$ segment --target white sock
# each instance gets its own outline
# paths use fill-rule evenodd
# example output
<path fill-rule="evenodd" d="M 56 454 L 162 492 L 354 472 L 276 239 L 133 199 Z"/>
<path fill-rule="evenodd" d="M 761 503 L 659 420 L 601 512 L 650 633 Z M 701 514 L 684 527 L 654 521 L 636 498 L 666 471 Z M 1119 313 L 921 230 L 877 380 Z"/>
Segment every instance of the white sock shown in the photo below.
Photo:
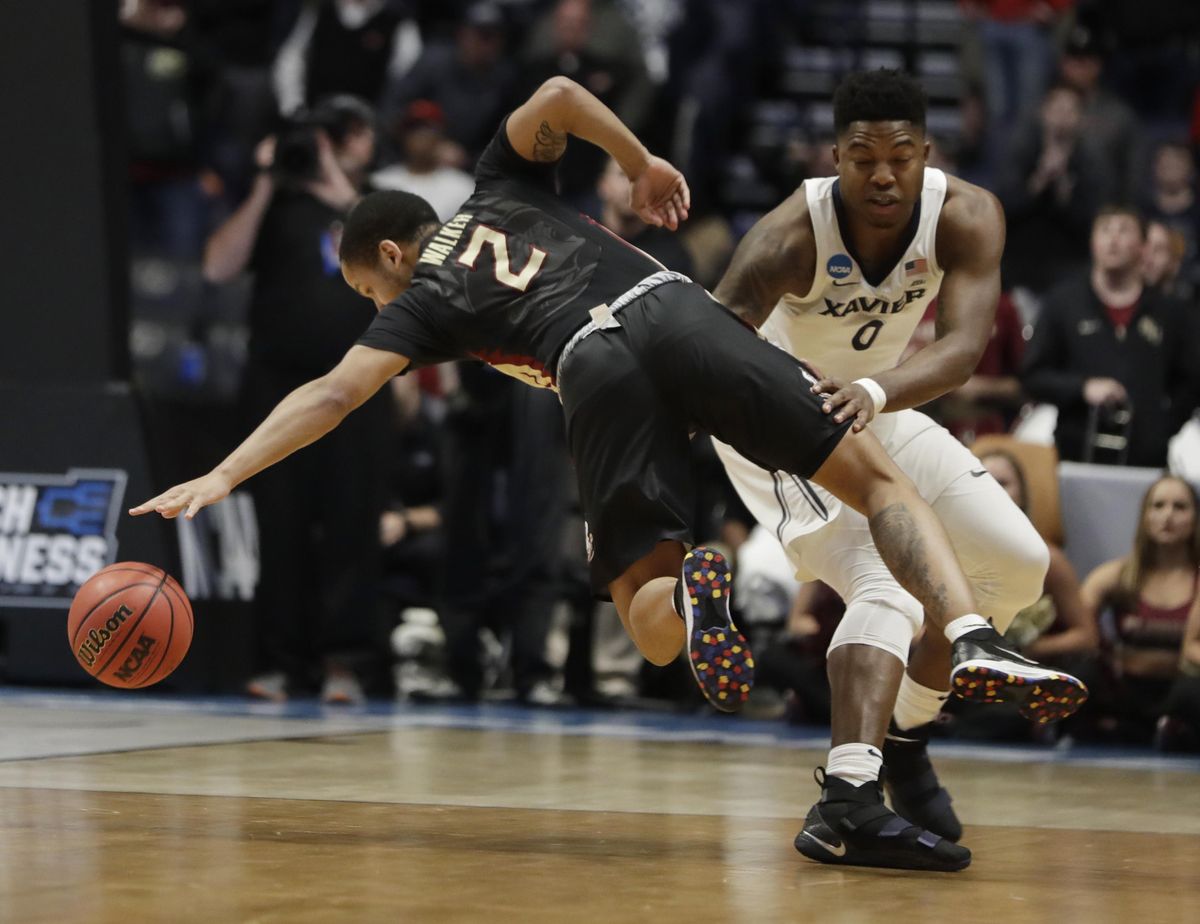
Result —
<path fill-rule="evenodd" d="M 829 751 L 825 772 L 829 776 L 835 776 L 856 786 L 877 780 L 880 774 L 882 763 L 882 754 L 875 746 L 863 743 L 850 743 L 834 747 Z"/>
<path fill-rule="evenodd" d="M 943 704 L 949 696 L 949 691 L 938 691 L 917 683 L 905 672 L 901 682 L 893 714 L 896 725 L 900 730 L 912 729 L 933 721 L 940 711 Z"/>
<path fill-rule="evenodd" d="M 992 625 L 981 616 L 976 614 L 969 614 L 957 618 L 948 623 L 943 631 L 945 636 L 952 644 L 963 635 L 981 628 L 988 628 Z"/>

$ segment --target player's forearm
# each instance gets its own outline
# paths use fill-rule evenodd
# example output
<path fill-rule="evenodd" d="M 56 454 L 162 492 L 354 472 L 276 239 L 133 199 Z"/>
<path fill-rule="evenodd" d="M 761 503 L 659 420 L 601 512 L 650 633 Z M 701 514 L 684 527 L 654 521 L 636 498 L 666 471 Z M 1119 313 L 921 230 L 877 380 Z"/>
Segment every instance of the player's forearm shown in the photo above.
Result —
<path fill-rule="evenodd" d="M 273 181 L 265 172 L 256 178 L 250 194 L 242 204 L 210 237 L 205 246 L 202 270 L 205 280 L 218 284 L 230 281 L 247 266 L 252 253 L 260 226 L 273 195 Z"/>
<path fill-rule="evenodd" d="M 886 394 L 886 410 L 890 412 L 920 406 L 960 387 L 969 379 L 979 360 L 979 351 L 970 344 L 961 343 L 954 336 L 947 336 L 920 350 L 903 363 L 891 370 L 872 376 Z"/>
<path fill-rule="evenodd" d="M 299 387 L 282 400 L 259 426 L 215 470 L 228 479 L 231 486 L 235 486 L 301 448 L 315 441 L 338 425 L 355 405 L 352 399 L 331 386 L 325 377 Z"/>
<path fill-rule="evenodd" d="M 537 92 L 546 95 L 546 104 L 553 116 L 551 124 L 563 131 L 597 145 L 615 159 L 626 175 L 633 179 L 641 174 L 650 158 L 650 153 L 615 113 L 585 88 L 566 77 L 554 77 Z"/>

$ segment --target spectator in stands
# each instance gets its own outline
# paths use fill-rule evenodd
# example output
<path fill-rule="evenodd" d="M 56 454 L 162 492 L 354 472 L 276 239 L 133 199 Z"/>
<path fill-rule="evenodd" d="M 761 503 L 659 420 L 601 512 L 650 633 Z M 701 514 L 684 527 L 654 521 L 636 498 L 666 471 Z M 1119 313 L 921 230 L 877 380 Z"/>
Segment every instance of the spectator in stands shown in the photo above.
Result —
<path fill-rule="evenodd" d="M 1100 565 L 1084 580 L 1083 601 L 1093 614 L 1111 614 L 1111 671 L 1117 682 L 1119 731 L 1124 735 L 1148 742 L 1165 710 L 1165 701 L 1179 672 L 1181 656 L 1195 657 L 1195 644 L 1182 651 L 1189 615 L 1197 605 L 1200 576 L 1200 522 L 1196 491 L 1186 482 L 1171 475 L 1154 482 L 1144 495 L 1131 553 Z"/>
<path fill-rule="evenodd" d="M 1154 741 L 1157 748 L 1166 751 L 1184 750 L 1195 751 L 1200 745 L 1200 595 L 1196 595 L 1186 625 L 1178 673 L 1168 694 L 1164 713 L 1157 722 Z"/>
<path fill-rule="evenodd" d="M 835 630 L 846 609 L 842 600 L 831 588 L 819 581 L 810 581 L 801 586 L 790 608 L 785 629 L 775 640 L 766 644 L 756 643 L 756 689 L 770 689 L 787 695 L 786 720 L 794 724 L 829 724 L 831 715 L 831 697 L 826 671 L 827 651 Z"/>
<path fill-rule="evenodd" d="M 519 386 L 514 379 L 480 363 L 464 363 L 459 366 L 460 390 L 448 400 L 449 412 L 445 420 L 448 482 L 444 516 L 445 546 L 439 614 L 446 641 L 447 667 L 454 689 L 446 695 L 421 698 L 479 701 L 488 682 L 479 632 L 487 626 L 499 637 L 508 637 L 513 686 L 518 700 L 534 704 L 554 704 L 561 697 L 552 682 L 554 675 L 544 653 L 554 608 L 562 595 L 563 536 L 566 513 L 569 468 L 561 410 L 552 392 Z"/>
<path fill-rule="evenodd" d="M 1142 167 L 1142 136 L 1136 117 L 1128 105 L 1100 84 L 1104 67 L 1101 49 L 1093 31 L 1078 24 L 1068 34 L 1059 63 L 1060 80 L 1080 93 L 1082 104 L 1081 145 L 1093 154 L 1093 160 L 1100 168 L 1100 187 L 1097 191 L 1102 201 L 1128 203 L 1134 201 L 1138 172 Z"/>
<path fill-rule="evenodd" d="M 402 162 L 376 171 L 372 176 L 372 185 L 378 189 L 395 189 L 419 195 L 432 205 L 440 220 L 446 221 L 453 217 L 459 207 L 474 191 L 474 180 L 470 174 L 444 163 L 439 153 L 445 141 L 445 118 L 439 104 L 428 100 L 414 100 L 408 107 L 396 127 L 397 141 L 402 154 Z"/>
<path fill-rule="evenodd" d="M 1057 84 L 1043 98 L 1037 117 L 1015 135 L 997 171 L 996 192 L 1004 207 L 1008 223 L 1008 233 L 1002 267 L 1007 288 L 1024 287 L 1040 295 L 1065 275 L 1085 264 L 1087 254 L 1086 235 L 1093 216 L 1103 199 L 1099 198 L 1102 170 L 1091 150 L 1080 142 L 1083 114 L 1080 94 L 1073 88 Z"/>
<path fill-rule="evenodd" d="M 553 75 L 565 75 L 583 85 L 616 113 L 619 118 L 635 132 L 640 131 L 649 114 L 655 90 L 648 77 L 639 36 L 613 0 L 558 0 L 534 26 L 525 49 L 522 76 L 525 88 L 532 89 Z M 560 168 L 561 193 L 579 200 L 590 195 L 604 166 L 604 154 L 597 147 L 577 143 Z"/>
<path fill-rule="evenodd" d="M 261 571 L 256 594 L 261 672 L 247 685 L 250 694 L 278 701 L 317 682 L 325 702 L 355 703 L 364 697 L 355 669 L 372 663 L 371 644 L 378 593 L 378 525 L 381 508 L 381 443 L 392 420 L 385 391 L 350 416 L 345 427 L 270 469 L 251 488 L 259 520 Z M 358 187 L 373 156 L 374 137 L 369 106 L 342 97 L 321 108 L 331 132 L 296 128 L 258 147 L 259 173 L 249 196 L 207 242 L 203 270 L 210 283 L 227 283 L 247 269 L 254 275 L 249 314 L 250 337 L 240 407 L 255 425 L 291 390 L 332 368 L 368 325 L 374 312 L 342 280 L 337 256 L 341 219 L 360 193 Z"/>
<path fill-rule="evenodd" d="M 454 42 L 432 42 L 410 71 L 401 79 L 389 85 L 382 108 L 385 121 L 392 121 L 403 114 L 414 100 L 423 99 L 434 101 L 444 113 L 447 137 L 456 147 L 446 162 L 469 169 L 493 135 L 498 121 L 513 104 L 517 74 L 514 64 L 505 53 L 505 23 L 499 7 L 490 2 L 479 2 L 468 8 L 456 32 Z"/>
<path fill-rule="evenodd" d="M 274 80 L 280 111 L 287 115 L 324 97 L 336 94 L 353 94 L 378 105 L 386 82 L 400 79 L 419 57 L 422 45 L 419 29 L 403 0 L 315 0 L 304 5 L 274 64 Z"/>
<path fill-rule="evenodd" d="M 1190 302 L 1195 296 L 1195 280 L 1183 274 L 1185 256 L 1187 251 L 1187 241 L 1182 232 L 1160 221 L 1155 220 L 1148 223 L 1142 261 L 1143 280 L 1147 287 L 1163 294 Z"/>
<path fill-rule="evenodd" d="M 379 538 L 384 551 L 384 590 L 397 608 L 416 607 L 436 608 L 437 576 L 444 557 L 444 537 L 442 529 L 442 508 L 445 492 L 444 455 L 439 427 L 419 386 L 418 375 L 394 377 L 391 387 L 396 425 L 389 434 L 394 439 L 386 454 L 386 505 L 379 522 Z"/>
<path fill-rule="evenodd" d="M 992 142 L 1006 136 L 1025 105 L 1041 97 L 1049 80 L 1053 57 L 1051 26 L 1062 11 L 1071 5 L 1071 0 L 959 0 L 966 16 L 976 21 L 978 34 L 983 50 L 984 88 Z"/>
<path fill-rule="evenodd" d="M 1186 243 L 1184 259 L 1194 262 L 1198 256 L 1198 240 L 1200 236 L 1200 199 L 1197 195 L 1195 162 L 1190 147 L 1180 143 L 1168 142 L 1159 146 L 1154 154 L 1149 188 L 1146 192 L 1143 207 L 1148 218 L 1168 226 L 1183 235 Z"/>
<path fill-rule="evenodd" d="M 597 193 L 601 204 L 600 219 L 607 228 L 649 255 L 669 269 L 691 277 L 694 272 L 692 258 L 683 244 L 680 236 L 666 229 L 649 226 L 641 220 L 631 206 L 631 184 L 615 160 L 610 158 L 597 184 Z"/>
<path fill-rule="evenodd" d="M 1126 464 L 1159 467 L 1165 465 L 1168 440 L 1189 416 L 1196 403 L 1197 378 L 1195 318 L 1181 304 L 1144 287 L 1140 270 L 1144 235 L 1141 217 L 1124 207 L 1104 208 L 1094 222 L 1091 238 L 1093 261 L 1089 272 L 1067 279 L 1047 297 L 1025 356 L 1021 378 L 1029 395 L 1059 407 L 1055 439 L 1062 460 L 1114 462 L 1110 456 L 1092 450 L 1107 444 Z M 1126 429 L 1127 443 L 1096 441 L 1096 434 Z M 1126 421 L 1122 409 L 1132 412 L 1132 421 Z"/>

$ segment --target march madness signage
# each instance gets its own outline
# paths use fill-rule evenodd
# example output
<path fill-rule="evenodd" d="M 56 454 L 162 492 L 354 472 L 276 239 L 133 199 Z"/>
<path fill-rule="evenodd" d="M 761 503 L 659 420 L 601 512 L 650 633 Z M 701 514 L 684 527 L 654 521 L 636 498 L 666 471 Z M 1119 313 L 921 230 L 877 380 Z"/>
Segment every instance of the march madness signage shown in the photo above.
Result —
<path fill-rule="evenodd" d="M 116 560 L 117 547 L 116 529 L 125 495 L 127 474 L 123 469 L 68 469 L 64 474 L 0 473 L 0 607 L 28 606 L 41 607 L 67 607 L 79 586 L 97 571 Z"/>

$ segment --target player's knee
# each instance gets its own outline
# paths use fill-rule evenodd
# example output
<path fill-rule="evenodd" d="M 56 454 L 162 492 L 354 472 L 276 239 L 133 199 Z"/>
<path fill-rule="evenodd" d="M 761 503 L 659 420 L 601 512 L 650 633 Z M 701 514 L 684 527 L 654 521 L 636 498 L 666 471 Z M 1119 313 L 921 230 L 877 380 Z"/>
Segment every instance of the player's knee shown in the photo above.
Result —
<path fill-rule="evenodd" d="M 1011 609 L 1013 613 L 1036 602 L 1043 594 L 1045 577 L 1049 566 L 1050 552 L 1045 542 L 1032 526 L 1017 529 L 997 551 L 996 571 L 998 576 L 996 581 L 998 601 L 1006 610 Z"/>
<path fill-rule="evenodd" d="M 829 652 L 844 645 L 858 644 L 879 648 L 892 654 L 906 664 L 912 640 L 923 621 L 923 613 L 919 604 L 897 587 L 897 594 L 880 599 L 855 601 L 849 604 L 845 614 L 836 629 L 829 645 Z"/>

